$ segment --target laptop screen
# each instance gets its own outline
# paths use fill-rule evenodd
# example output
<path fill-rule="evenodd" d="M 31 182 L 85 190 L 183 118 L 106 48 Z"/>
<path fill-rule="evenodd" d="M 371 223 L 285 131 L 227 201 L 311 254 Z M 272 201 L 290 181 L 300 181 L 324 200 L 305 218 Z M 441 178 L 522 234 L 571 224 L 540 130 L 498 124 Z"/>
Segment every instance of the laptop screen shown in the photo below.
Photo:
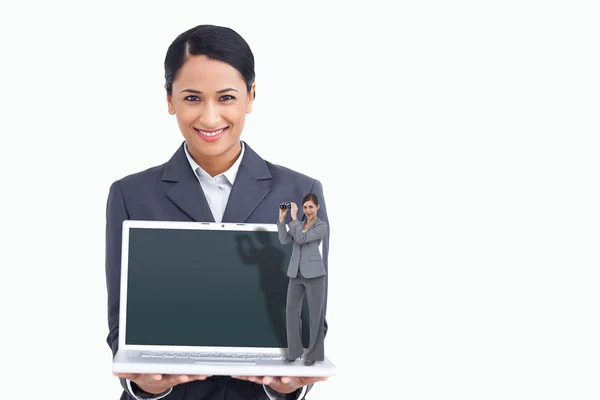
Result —
<path fill-rule="evenodd" d="M 286 348 L 286 301 L 289 278 L 286 274 L 293 245 L 280 245 L 277 232 L 261 231 L 238 231 L 190 229 L 133 228 L 129 230 L 126 330 L 126 345 L 250 347 Z M 308 347 L 309 333 L 309 321 L 305 296 L 302 313 L 302 334 L 304 347 Z"/>

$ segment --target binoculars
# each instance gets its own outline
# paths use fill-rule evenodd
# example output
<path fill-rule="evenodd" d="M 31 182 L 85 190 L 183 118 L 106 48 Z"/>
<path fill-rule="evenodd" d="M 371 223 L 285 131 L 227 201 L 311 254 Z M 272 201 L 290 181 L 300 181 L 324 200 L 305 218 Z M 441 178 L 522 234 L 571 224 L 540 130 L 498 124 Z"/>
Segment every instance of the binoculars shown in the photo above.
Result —
<path fill-rule="evenodd" d="M 279 207 L 283 210 L 284 209 L 291 209 L 291 204 L 289 203 L 281 203 Z"/>

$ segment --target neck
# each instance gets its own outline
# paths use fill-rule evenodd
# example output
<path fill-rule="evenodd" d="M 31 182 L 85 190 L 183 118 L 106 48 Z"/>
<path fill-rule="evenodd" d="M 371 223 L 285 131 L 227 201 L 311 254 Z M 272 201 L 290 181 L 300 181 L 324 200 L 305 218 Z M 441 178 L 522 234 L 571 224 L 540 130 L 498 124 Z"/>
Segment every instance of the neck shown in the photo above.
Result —
<path fill-rule="evenodd" d="M 190 154 L 197 164 L 212 177 L 221 174 L 231 168 L 241 154 L 241 142 L 238 141 L 236 145 L 229 149 L 224 153 L 214 156 L 210 156 L 196 155 L 190 152 Z"/>

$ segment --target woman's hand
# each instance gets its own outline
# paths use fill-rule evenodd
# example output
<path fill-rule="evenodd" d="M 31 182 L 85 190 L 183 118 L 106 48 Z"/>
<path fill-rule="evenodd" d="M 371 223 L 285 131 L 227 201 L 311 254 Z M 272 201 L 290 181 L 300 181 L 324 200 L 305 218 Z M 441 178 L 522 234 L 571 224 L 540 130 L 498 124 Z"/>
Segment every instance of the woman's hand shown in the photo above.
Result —
<path fill-rule="evenodd" d="M 285 216 L 287 213 L 288 209 L 286 208 L 281 208 L 280 206 L 279 215 L 279 221 L 282 222 L 285 220 Z M 282 205 L 284 204 L 283 202 Z"/>
<path fill-rule="evenodd" d="M 298 209 L 297 205 L 293 202 L 291 202 L 291 216 L 293 220 L 297 219 L 297 215 Z"/>
<path fill-rule="evenodd" d="M 250 381 L 259 384 L 268 385 L 269 387 L 277 392 L 284 394 L 288 394 L 293 392 L 302 387 L 321 381 L 326 381 L 328 377 L 280 377 L 258 376 L 233 376 L 233 378 Z"/>
<path fill-rule="evenodd" d="M 114 375 L 118 377 L 127 379 L 134 383 L 144 392 L 152 394 L 159 394 L 166 391 L 172 387 L 182 383 L 190 382 L 196 380 L 205 380 L 209 375 L 177 375 L 155 374 L 143 374 L 121 373 L 115 373 Z"/>

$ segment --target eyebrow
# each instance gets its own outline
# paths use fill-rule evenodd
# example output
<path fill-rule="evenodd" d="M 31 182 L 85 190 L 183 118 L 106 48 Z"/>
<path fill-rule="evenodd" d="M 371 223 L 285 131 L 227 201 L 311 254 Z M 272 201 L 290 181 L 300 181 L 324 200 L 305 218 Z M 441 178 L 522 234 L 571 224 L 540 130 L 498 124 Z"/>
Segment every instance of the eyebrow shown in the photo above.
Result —
<path fill-rule="evenodd" d="M 203 94 L 202 92 L 194 89 L 185 89 L 181 91 L 181 93 L 186 92 L 192 93 L 195 94 Z M 227 89 L 223 89 L 216 92 L 219 94 L 224 93 L 229 91 L 233 91 L 238 92 L 238 90 L 231 88 L 225 88 Z"/>

